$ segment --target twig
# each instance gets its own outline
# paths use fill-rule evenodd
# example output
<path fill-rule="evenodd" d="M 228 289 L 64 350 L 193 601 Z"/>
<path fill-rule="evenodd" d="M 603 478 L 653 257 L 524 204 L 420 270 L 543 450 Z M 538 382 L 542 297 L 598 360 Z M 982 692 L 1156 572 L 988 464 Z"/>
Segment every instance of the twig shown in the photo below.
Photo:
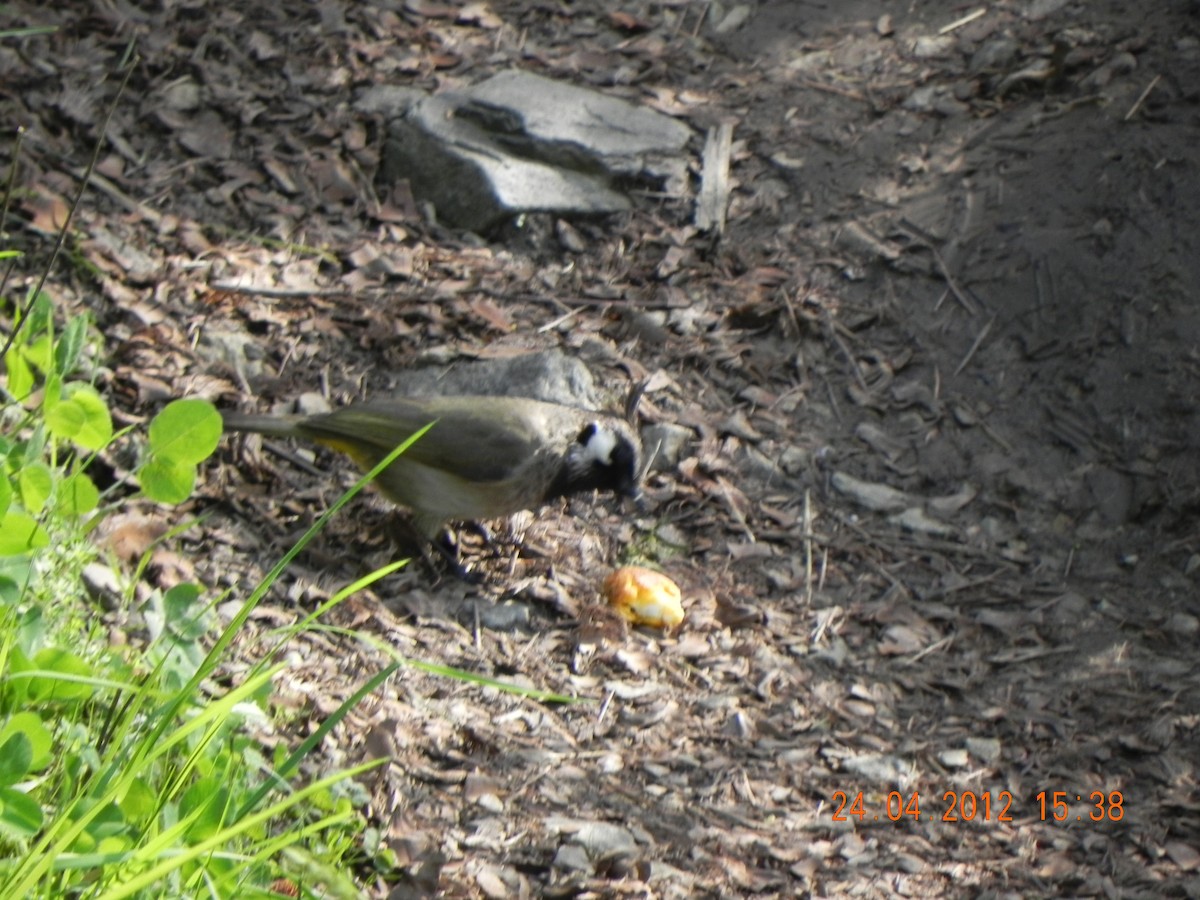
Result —
<path fill-rule="evenodd" d="M 906 231 L 919 240 L 929 249 L 933 256 L 939 272 L 944 280 L 951 293 L 964 309 L 971 315 L 977 315 L 979 311 L 958 284 L 940 253 L 929 235 L 913 223 L 902 218 L 898 224 Z"/>
<path fill-rule="evenodd" d="M 979 311 L 962 290 L 948 268 L 939 251 L 935 247 L 929 246 L 938 268 L 954 297 L 967 312 L 973 315 L 977 315 Z"/>
<path fill-rule="evenodd" d="M 802 79 L 798 82 L 801 86 L 851 99 L 870 104 L 870 98 L 861 92 L 846 88 L 842 88 L 809 79 Z"/>
<path fill-rule="evenodd" d="M 1140 95 L 1124 117 L 1123 121 L 1129 121 L 1138 111 L 1161 79 L 1162 75 L 1156 75 Z"/>
<path fill-rule="evenodd" d="M 732 122 L 723 122 L 708 131 L 702 159 L 701 184 L 696 204 L 695 225 L 703 231 L 711 230 L 718 234 L 724 233 L 730 189 L 729 173 L 731 156 L 733 126 Z"/>
<path fill-rule="evenodd" d="M 580 313 L 580 309 L 577 307 L 541 326 L 537 329 L 537 333 L 545 333 L 554 330 Z"/>
<path fill-rule="evenodd" d="M 137 213 L 155 226 L 161 226 L 163 215 L 120 189 L 116 184 L 99 173 L 92 172 L 90 176 L 91 182 L 95 187 L 125 207 L 131 212 Z M 81 179 L 87 177 L 86 171 L 82 169 L 73 169 L 72 173 Z"/>
<path fill-rule="evenodd" d="M 814 593 L 813 568 L 814 558 L 813 553 L 811 497 L 810 490 L 806 488 L 804 496 L 803 525 L 804 533 L 806 592 L 805 607 L 811 609 Z"/>
<path fill-rule="evenodd" d="M 844 355 L 851 368 L 859 387 L 863 390 L 864 394 L 870 394 L 870 389 L 854 357 L 849 348 L 837 332 L 837 328 L 827 310 L 824 310 L 822 319 L 828 331 L 829 335 Z"/>
<path fill-rule="evenodd" d="M 947 34 L 985 15 L 988 11 L 984 6 L 973 11 L 943 27 L 937 32 L 939 36 Z"/>
<path fill-rule="evenodd" d="M 597 725 L 602 723 L 607 713 L 615 694 L 610 688 L 606 693 L 597 715 L 596 721 Z"/>
<path fill-rule="evenodd" d="M 996 319 L 994 314 L 991 319 L 983 326 L 969 350 L 954 372 L 954 376 L 959 375 L 968 364 L 977 351 L 989 332 Z"/>
<path fill-rule="evenodd" d="M 5 226 L 8 220 L 9 209 L 13 195 L 23 141 L 26 130 L 24 126 L 19 126 L 16 132 L 12 153 L 11 163 L 8 180 L 4 192 L 3 202 L 0 206 L 0 238 L 3 238 L 6 244 L 8 235 Z M 10 260 L 0 281 L 0 294 L 7 289 L 8 281 L 15 268 L 17 257 L 13 256 Z"/>
<path fill-rule="evenodd" d="M 210 285 L 211 290 L 227 293 L 257 296 L 279 299 L 287 299 L 301 297 L 331 297 L 343 295 L 349 292 L 344 288 L 330 288 L 326 289 L 308 288 L 288 288 L 264 286 L 245 285 L 234 282 L 215 282 Z"/>
<path fill-rule="evenodd" d="M 37 285 L 29 294 L 29 301 L 21 310 L 12 330 L 0 351 L 0 358 L 5 358 L 15 342 L 20 331 L 29 320 L 29 315 L 36 300 L 40 296 L 51 271 L 63 247 L 72 222 L 79 207 L 105 143 L 103 137 L 107 132 L 116 108 L 124 92 L 138 61 L 134 48 L 133 40 L 127 46 L 123 62 L 126 66 L 125 74 L 102 123 L 92 155 L 66 217 L 60 228 L 56 242 L 49 259 L 41 272 Z"/>
<path fill-rule="evenodd" d="M 954 639 L 954 634 L 949 634 L 918 652 L 914 655 L 903 660 L 903 664 L 908 665 L 912 665 L 920 662 L 923 658 L 948 646 Z"/>
<path fill-rule="evenodd" d="M 740 527 L 750 544 L 756 544 L 757 540 L 746 519 L 733 498 L 729 483 L 722 476 L 716 476 L 716 481 L 722 492 L 725 501 L 735 521 Z"/>

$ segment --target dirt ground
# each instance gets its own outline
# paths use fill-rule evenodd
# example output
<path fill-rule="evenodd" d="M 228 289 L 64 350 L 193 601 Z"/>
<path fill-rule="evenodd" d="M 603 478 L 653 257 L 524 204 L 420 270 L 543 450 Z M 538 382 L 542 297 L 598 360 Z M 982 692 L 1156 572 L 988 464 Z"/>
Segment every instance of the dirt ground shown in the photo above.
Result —
<path fill-rule="evenodd" d="M 1200 896 L 1200 655 L 1200 402 L 1200 11 L 1195 3 L 999 2 L 976 6 L 927 2 L 766 2 L 755 5 L 551 3 L 64 3 L 17 2 L 3 24 L 59 24 L 56 34 L 0 44 L 0 111 L 7 134 L 24 125 L 19 216 L 4 227 L 33 259 L 43 255 L 118 89 L 120 58 L 132 40 L 140 58 L 112 116 L 93 187 L 51 292 L 73 308 L 92 308 L 108 339 L 103 385 L 128 423 L 141 423 L 170 397 L 196 394 L 248 410 L 317 390 L 337 403 L 387 390 L 409 368 L 560 346 L 617 389 L 650 376 L 644 418 L 688 427 L 694 437 L 678 466 L 649 476 L 653 511 L 635 519 L 586 500 L 514 520 L 512 540 L 469 548 L 488 577 L 481 587 L 438 581 L 415 565 L 347 601 L 326 619 L 376 641 L 330 631 L 295 639 L 278 692 L 291 731 L 263 739 L 295 741 L 388 660 L 381 648 L 589 701 L 548 705 L 407 670 L 367 702 L 324 748 L 321 766 L 393 757 L 366 786 L 365 808 L 401 866 L 368 879 L 374 897 Z M 721 240 L 691 229 L 692 198 L 647 193 L 618 221 L 573 223 L 586 250 L 572 253 L 548 229 L 506 246 L 451 233 L 425 221 L 403 187 L 375 182 L 382 122 L 354 111 L 355 96 L 377 83 L 446 89 L 515 66 L 598 88 L 678 116 L 698 129 L 734 122 L 733 198 Z M 130 543 L 201 512 L 208 518 L 156 557 L 148 577 L 164 584 L 188 576 L 243 594 L 354 477 L 331 457 L 226 442 L 188 509 L 141 509 L 109 530 Z M 263 650 L 259 638 L 395 555 L 383 502 L 361 497 L 289 571 L 244 637 L 245 659 Z M 674 635 L 625 630 L 595 603 L 597 582 L 630 547 L 653 556 L 684 588 L 688 619 Z"/>

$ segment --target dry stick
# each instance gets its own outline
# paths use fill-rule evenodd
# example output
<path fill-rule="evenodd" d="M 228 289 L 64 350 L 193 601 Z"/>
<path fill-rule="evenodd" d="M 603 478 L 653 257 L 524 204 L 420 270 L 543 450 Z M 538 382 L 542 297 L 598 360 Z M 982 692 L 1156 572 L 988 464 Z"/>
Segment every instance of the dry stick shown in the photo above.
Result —
<path fill-rule="evenodd" d="M 977 315 L 978 311 L 959 286 L 949 270 L 939 251 L 930 244 L 930 249 L 940 272 L 952 294 L 968 313 L 972 315 Z"/>
<path fill-rule="evenodd" d="M 1161 79 L 1162 75 L 1156 75 L 1140 95 L 1124 117 L 1123 121 L 1129 121 L 1137 112 Z"/>
<path fill-rule="evenodd" d="M 615 695 L 614 691 L 610 689 L 606 693 L 597 715 L 596 722 L 598 726 L 604 719 Z"/>
<path fill-rule="evenodd" d="M 791 322 L 798 338 L 802 336 L 803 332 L 793 303 L 789 291 L 782 287 L 778 290 L 784 303 Z"/>
<path fill-rule="evenodd" d="M 804 498 L 803 524 L 805 535 L 804 541 L 805 553 L 806 585 L 806 594 L 805 607 L 811 607 L 814 595 L 813 580 L 813 551 L 811 495 L 810 490 L 806 488 Z"/>
<path fill-rule="evenodd" d="M 722 491 L 723 497 L 733 517 L 751 544 L 757 544 L 756 539 L 744 515 L 735 502 L 728 482 L 720 476 L 716 476 L 716 481 Z"/>
<path fill-rule="evenodd" d="M 581 310 L 577 307 L 541 326 L 537 329 L 537 333 L 545 333 L 553 330 L 578 315 Z"/>
<path fill-rule="evenodd" d="M 21 149 L 26 130 L 24 126 L 18 126 L 13 147 L 9 176 L 4 192 L 3 203 L 0 207 L 0 237 L 4 237 L 6 244 L 8 235 L 4 228 L 4 224 L 8 221 L 9 210 L 14 191 L 16 176 L 18 171 Z M 9 262 L 0 281 L 0 295 L 6 290 L 10 278 L 15 268 L 18 257 L 14 255 Z"/>
<path fill-rule="evenodd" d="M 956 585 L 940 587 L 928 592 L 920 593 L 919 600 L 927 602 L 965 591 L 988 585 L 1001 575 L 1003 570 L 997 569 L 988 574 L 975 579 L 971 579 Z"/>
<path fill-rule="evenodd" d="M 57 258 L 63 247 L 71 224 L 80 205 L 104 144 L 103 136 L 107 133 L 109 125 L 138 60 L 131 41 L 127 46 L 125 56 L 126 72 L 103 121 L 92 155 L 78 189 L 60 229 L 49 260 L 43 268 L 36 286 L 30 293 L 28 303 L 21 309 L 20 314 L 0 353 L 0 359 L 5 358 L 26 322 L 34 304 L 41 293 Z"/>
<path fill-rule="evenodd" d="M 210 289 L 219 292 L 257 296 L 262 296 L 275 299 L 285 299 L 309 297 L 334 297 L 350 293 L 347 288 L 331 288 L 327 289 L 307 288 L 287 288 L 245 285 L 226 281 L 209 284 Z"/>
<path fill-rule="evenodd" d="M 950 645 L 955 638 L 955 634 L 950 634 L 919 651 L 912 656 L 900 660 L 902 665 L 913 665 L 919 662 L 925 657 Z"/>
<path fill-rule="evenodd" d="M 860 387 L 865 394 L 869 394 L 870 390 L 851 351 L 839 335 L 830 315 L 826 309 L 823 314 L 823 320 L 828 330 L 830 336 L 846 358 Z"/>
<path fill-rule="evenodd" d="M 870 99 L 861 92 L 846 88 L 842 88 L 809 79 L 800 79 L 798 83 L 800 86 L 855 100 L 864 103 L 870 103 Z"/>
<path fill-rule="evenodd" d="M 968 364 L 977 351 L 990 330 L 996 319 L 994 314 L 991 319 L 983 326 L 969 350 L 954 372 L 954 376 L 958 376 Z"/>
<path fill-rule="evenodd" d="M 983 421 L 980 426 L 984 434 L 997 444 L 1005 453 L 1010 455 L 1014 453 L 1014 446 L 1002 436 L 987 422 Z"/>
<path fill-rule="evenodd" d="M 958 284 L 948 267 L 944 259 L 933 242 L 932 238 L 916 225 L 906 219 L 901 219 L 899 225 L 917 239 L 931 251 L 939 272 L 953 296 L 970 315 L 977 315 L 979 311 Z"/>
<path fill-rule="evenodd" d="M 93 172 L 90 176 L 91 183 L 98 189 L 125 207 L 129 211 L 138 214 L 155 226 L 162 226 L 163 215 L 125 192 L 114 183 L 101 174 Z M 70 171 L 78 177 L 85 180 L 88 176 L 84 169 L 75 168 Z"/>
<path fill-rule="evenodd" d="M 985 15 L 988 11 L 984 6 L 969 13 L 945 26 L 938 31 L 939 36 L 947 34 Z"/>
<path fill-rule="evenodd" d="M 1045 309 L 1044 298 L 1044 291 L 1042 283 L 1042 262 L 1041 258 L 1035 258 L 1033 262 L 1033 266 L 1035 290 L 1035 318 L 1040 322 L 1043 317 L 1043 310 Z"/>
<path fill-rule="evenodd" d="M 695 224 L 701 230 L 713 230 L 719 235 L 724 233 L 730 190 L 729 169 L 730 169 L 733 123 L 723 122 L 708 131 L 702 158 L 701 184 L 696 203 Z"/>

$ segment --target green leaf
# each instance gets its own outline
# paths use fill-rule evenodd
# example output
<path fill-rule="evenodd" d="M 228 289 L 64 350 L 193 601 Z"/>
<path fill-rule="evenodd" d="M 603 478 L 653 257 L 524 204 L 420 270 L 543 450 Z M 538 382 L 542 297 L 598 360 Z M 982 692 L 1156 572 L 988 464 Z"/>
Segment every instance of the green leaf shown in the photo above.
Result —
<path fill-rule="evenodd" d="M 40 606 L 32 605 L 21 612 L 14 634 L 15 643 L 10 652 L 10 670 L 14 673 L 31 669 L 35 666 L 26 654 L 32 654 L 35 648 L 46 644 L 49 625 Z"/>
<path fill-rule="evenodd" d="M 127 825 L 124 814 L 119 806 L 115 802 L 106 804 L 101 810 L 89 823 L 87 827 L 87 832 L 98 841 L 108 837 L 122 833 L 127 829 Z"/>
<path fill-rule="evenodd" d="M 196 473 L 194 465 L 175 463 L 169 460 L 158 458 L 153 458 L 140 470 L 139 477 L 143 492 L 152 499 L 158 502 L 172 504 L 181 503 L 190 496 L 195 483 Z"/>
<path fill-rule="evenodd" d="M 47 446 L 48 437 L 44 423 L 35 416 L 31 422 L 32 426 L 25 440 L 14 445 L 9 454 L 10 468 L 15 471 L 28 464 L 32 464 L 42 460 Z"/>
<path fill-rule="evenodd" d="M 30 312 L 26 318 L 23 333 L 27 338 L 42 334 L 50 327 L 53 318 L 54 306 L 50 296 L 43 291 L 34 295 L 31 288 L 26 295 L 26 302 L 30 307 Z"/>
<path fill-rule="evenodd" d="M 90 450 L 99 450 L 106 446 L 113 436 L 112 420 L 106 401 L 95 388 L 87 384 L 73 384 L 67 386 L 66 391 L 70 403 L 75 404 L 83 410 L 85 415 L 84 429 L 73 439 L 78 445 Z"/>
<path fill-rule="evenodd" d="M 23 779 L 30 770 L 33 756 L 32 743 L 27 735 L 16 731 L 0 744 L 0 786 L 10 786 Z"/>
<path fill-rule="evenodd" d="M 168 621 L 177 621 L 194 617 L 192 610 L 203 593 L 197 584 L 189 582 L 182 582 L 169 589 L 164 596 L 164 612 Z M 196 612 L 204 612 L 202 608 Z"/>
<path fill-rule="evenodd" d="M 51 363 L 53 356 L 53 345 L 49 334 L 40 334 L 22 347 L 22 352 L 29 364 L 43 374 L 52 372 Z"/>
<path fill-rule="evenodd" d="M 12 486 L 7 478 L 3 476 L 3 469 L 0 467 L 0 520 L 2 520 L 10 508 L 12 501 L 13 491 Z"/>
<path fill-rule="evenodd" d="M 186 582 L 176 585 L 167 591 L 163 597 L 163 612 L 167 625 L 178 639 L 190 641 L 199 640 L 207 632 L 205 612 L 207 608 L 202 605 L 197 608 L 197 602 L 202 595 L 200 587 L 193 583 Z"/>
<path fill-rule="evenodd" d="M 0 555 L 15 555 L 42 548 L 49 544 L 49 536 L 38 522 L 31 516 L 22 510 L 10 508 L 0 522 Z"/>
<path fill-rule="evenodd" d="M 158 808 L 158 797 L 154 789 L 142 778 L 135 778 L 131 783 L 120 805 L 126 819 L 135 824 L 142 823 L 149 820 L 155 813 Z"/>
<path fill-rule="evenodd" d="M 82 472 L 76 472 L 61 485 L 56 502 L 56 508 L 62 515 L 82 515 L 92 511 L 98 506 L 100 497 L 99 491 L 89 476 Z"/>
<path fill-rule="evenodd" d="M 29 680 L 28 696 L 33 700 L 39 701 L 81 699 L 91 696 L 94 690 L 93 686 L 75 679 L 82 678 L 91 678 L 93 674 L 92 668 L 79 656 L 60 648 L 49 647 L 36 652 L 32 661 L 35 668 L 54 674 L 35 676 Z M 71 676 L 67 680 L 54 675 Z"/>
<path fill-rule="evenodd" d="M 60 403 L 63 397 L 63 379 L 56 371 L 47 376 L 43 387 L 42 406 L 43 410 L 50 410 Z"/>
<path fill-rule="evenodd" d="M 199 780 L 188 788 L 181 799 L 180 808 L 180 818 L 185 819 L 197 815 L 186 833 L 185 840 L 189 843 L 198 843 L 210 837 L 226 824 L 227 820 L 232 814 L 229 791 L 215 776 Z"/>
<path fill-rule="evenodd" d="M 52 759 L 52 735 L 39 715 L 32 711 L 23 711 L 12 715 L 0 729 L 0 761 L 6 757 L 6 751 L 2 748 L 11 737 L 22 736 L 28 741 L 30 748 L 30 759 L 25 771 L 32 772 L 42 771 Z"/>
<path fill-rule="evenodd" d="M 5 358 L 5 364 L 7 371 L 6 386 L 9 393 L 19 400 L 24 400 L 32 392 L 34 384 L 34 375 L 21 346 L 14 346 Z"/>
<path fill-rule="evenodd" d="M 6 835 L 15 842 L 23 842 L 40 832 L 43 824 L 43 815 L 40 806 L 34 799 L 23 793 L 9 788 L 0 788 L 0 832 Z"/>
<path fill-rule="evenodd" d="M 222 419 L 213 406 L 206 401 L 197 399 L 183 399 L 170 402 L 152 421 L 148 430 L 151 453 L 156 457 L 176 463 L 195 465 L 208 458 L 215 449 L 223 428 Z"/>
<path fill-rule="evenodd" d="M 85 449 L 98 450 L 104 447 L 111 439 L 113 431 L 111 416 L 103 398 L 96 389 L 87 384 L 73 383 L 65 386 L 63 400 L 45 411 L 47 425 L 53 435 L 61 439 L 69 440 Z"/>
<path fill-rule="evenodd" d="M 15 606 L 21 595 L 21 591 L 20 584 L 14 579 L 6 575 L 0 575 L 0 604 L 11 606 Z"/>
<path fill-rule="evenodd" d="M 70 374 L 77 366 L 86 338 L 89 325 L 89 318 L 85 315 L 76 315 L 69 321 L 55 348 L 55 370 L 64 377 Z"/>
<path fill-rule="evenodd" d="M 67 402 L 66 398 L 53 399 L 53 392 L 48 392 L 44 395 L 43 404 L 43 412 L 47 428 L 54 437 L 66 440 L 73 440 L 74 436 L 83 428 L 85 416 L 84 410 L 78 405 Z"/>
<path fill-rule="evenodd" d="M 53 493 L 54 487 L 54 474 L 48 465 L 40 462 L 27 464 L 18 472 L 18 484 L 22 504 L 25 509 L 35 514 L 40 513 Z"/>

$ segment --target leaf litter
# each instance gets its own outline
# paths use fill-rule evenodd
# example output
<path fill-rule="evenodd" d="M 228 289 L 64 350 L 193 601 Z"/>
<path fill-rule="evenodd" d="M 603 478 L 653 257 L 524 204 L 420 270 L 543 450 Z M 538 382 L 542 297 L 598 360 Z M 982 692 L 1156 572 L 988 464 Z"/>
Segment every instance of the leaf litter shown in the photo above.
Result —
<path fill-rule="evenodd" d="M 9 126 L 27 126 L 21 249 L 41 250 L 84 162 L 130 30 L 143 61 L 109 131 L 102 178 L 76 225 L 84 267 L 55 273 L 55 297 L 95 311 L 113 354 L 102 384 L 129 423 L 179 394 L 260 407 L 313 390 L 334 404 L 391 389 L 405 368 L 559 346 L 586 359 L 604 381 L 653 379 L 643 415 L 692 432 L 677 462 L 649 476 L 654 513 L 632 522 L 584 499 L 512 522 L 488 544 L 462 537 L 488 579 L 479 587 L 432 581 L 415 565 L 353 598 L 328 617 L 411 656 L 582 699 L 559 707 L 407 669 L 355 711 L 321 748 L 321 768 L 387 755 L 390 765 L 367 777 L 368 814 L 410 877 L 371 881 L 372 896 L 449 896 L 1190 896 L 1198 893 L 1197 741 L 1197 394 L 1196 231 L 1193 91 L 1200 65 L 1197 23 L 1181 6 L 1147 14 L 1120 4 L 997 4 L 950 15 L 933 3 L 897 12 L 863 1 L 828 7 L 766 2 L 745 21 L 708 22 L 690 5 L 377 4 L 315 6 L 297 15 L 266 5 L 205 8 L 10 4 L 22 21 L 62 27 L 0 56 Z M 647 197 L 619 221 L 552 226 L 516 249 L 455 236 L 426 221 L 402 186 L 375 183 L 383 119 L 355 111 L 355 95 L 382 82 L 446 89 L 518 65 L 637 100 L 706 128 L 734 123 L 725 236 L 710 244 L 692 226 L 691 197 Z M 186 514 L 211 513 L 146 575 L 167 587 L 193 567 L 213 586 L 246 590 L 355 476 L 332 456 L 291 447 L 287 456 L 228 442 Z M 388 509 L 365 495 L 302 556 L 241 636 L 230 674 L 340 586 L 395 557 Z M 263 742 L 296 741 L 387 660 L 370 642 L 325 632 L 291 640 L 275 701 L 294 715 Z M 668 635 L 629 627 L 599 604 L 598 585 L 623 547 L 652 531 L 673 539 L 662 565 L 683 589 L 687 620 Z M 108 538 L 124 545 L 164 526 L 157 511 L 132 509 Z M 1067 822 L 1041 815 L 1037 794 L 1063 791 L 1071 803 Z M 1090 821 L 1092 791 L 1110 814 Z"/>

